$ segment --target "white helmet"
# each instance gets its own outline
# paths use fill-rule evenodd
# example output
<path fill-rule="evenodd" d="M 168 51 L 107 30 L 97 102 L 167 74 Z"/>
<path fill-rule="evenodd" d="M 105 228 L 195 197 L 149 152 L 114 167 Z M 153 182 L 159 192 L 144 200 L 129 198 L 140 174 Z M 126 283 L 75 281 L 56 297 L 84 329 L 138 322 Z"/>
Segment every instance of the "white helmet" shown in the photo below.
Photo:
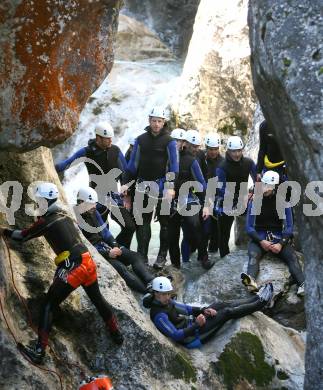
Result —
<path fill-rule="evenodd" d="M 273 171 L 266 171 L 263 175 L 261 179 L 262 183 L 269 185 L 278 185 L 280 180 L 279 174 L 277 172 Z"/>
<path fill-rule="evenodd" d="M 164 108 L 163 107 L 159 107 L 155 106 L 157 107 L 152 108 L 151 113 L 150 111 L 149 117 L 156 117 L 164 119 L 166 119 L 166 113 Z"/>
<path fill-rule="evenodd" d="M 183 140 L 185 139 L 185 135 L 186 131 L 180 128 L 175 128 L 171 133 L 171 137 L 176 140 Z"/>
<path fill-rule="evenodd" d="M 135 136 L 130 136 L 128 139 L 128 144 L 129 144 L 133 146 L 135 144 L 136 138 Z"/>
<path fill-rule="evenodd" d="M 83 202 L 92 203 L 94 204 L 98 202 L 98 198 L 97 193 L 93 188 L 89 187 L 82 187 L 84 188 L 80 188 L 77 195 L 77 199 L 83 201 Z"/>
<path fill-rule="evenodd" d="M 190 143 L 194 145 L 201 145 L 202 142 L 201 137 L 198 131 L 196 130 L 188 130 L 185 135 L 185 140 Z"/>
<path fill-rule="evenodd" d="M 38 185 L 36 189 L 35 195 L 38 197 L 49 199 L 57 199 L 59 193 L 56 185 L 52 183 L 48 182 L 46 182 Z"/>
<path fill-rule="evenodd" d="M 114 131 L 110 123 L 106 122 L 100 122 L 96 125 L 95 130 L 96 135 L 98 135 L 105 138 L 112 138 L 114 135 Z"/>
<path fill-rule="evenodd" d="M 243 149 L 244 145 L 241 138 L 238 136 L 232 136 L 228 138 L 227 145 L 227 149 L 232 150 L 238 150 Z"/>
<path fill-rule="evenodd" d="M 173 291 L 173 287 L 170 280 L 167 277 L 161 276 L 153 279 L 152 284 L 152 288 L 154 291 L 161 292 L 168 292 Z"/>
<path fill-rule="evenodd" d="M 213 133 L 209 133 L 211 134 L 207 134 L 205 139 L 205 143 L 207 147 L 215 148 L 219 147 L 221 143 L 220 138 L 217 134 Z"/>

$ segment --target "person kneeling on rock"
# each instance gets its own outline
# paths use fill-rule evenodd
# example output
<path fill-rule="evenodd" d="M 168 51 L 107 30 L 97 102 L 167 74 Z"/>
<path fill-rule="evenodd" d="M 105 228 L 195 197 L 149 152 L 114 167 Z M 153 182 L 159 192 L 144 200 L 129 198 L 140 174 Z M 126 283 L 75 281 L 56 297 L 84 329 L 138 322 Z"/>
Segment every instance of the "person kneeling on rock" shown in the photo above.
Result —
<path fill-rule="evenodd" d="M 95 306 L 106 325 L 114 342 L 118 344 L 123 344 L 123 337 L 120 331 L 111 307 L 101 294 L 98 283 L 96 265 L 91 256 L 87 247 L 83 244 L 77 228 L 71 218 L 56 201 L 58 197 L 58 189 L 54 183 L 42 183 L 37 188 L 35 195 L 41 205 L 47 200 L 47 210 L 44 215 L 38 217 L 37 221 L 30 227 L 24 230 L 0 229 L 0 233 L 14 240 L 25 242 L 33 238 L 43 236 L 56 254 L 55 263 L 57 267 L 53 281 L 48 292 L 41 312 L 38 330 L 38 341 L 34 349 L 18 343 L 18 347 L 23 354 L 35 364 L 42 364 L 44 358 L 52 323 L 53 312 L 75 289 L 81 286 Z"/>
<path fill-rule="evenodd" d="M 81 213 L 82 220 L 80 220 L 79 226 L 85 236 L 103 257 L 107 259 L 125 281 L 130 288 L 138 292 L 143 293 L 147 293 L 147 288 L 154 276 L 148 269 L 141 255 L 124 247 L 119 245 L 111 233 L 104 224 L 104 222 L 100 214 L 96 209 L 98 197 L 96 191 L 88 186 L 80 189 L 77 195 L 78 209 Z M 127 267 L 131 265 L 134 273 L 130 272 Z M 96 232 L 92 232 L 95 227 Z"/>
<path fill-rule="evenodd" d="M 266 171 L 261 179 L 263 190 L 263 197 L 260 214 L 254 216 L 252 212 L 253 200 L 249 201 L 247 213 L 247 224 L 246 229 L 251 240 L 248 247 L 249 262 L 248 263 L 247 273 L 241 273 L 242 282 L 250 292 L 257 291 L 258 288 L 255 280 L 259 272 L 259 263 L 261 259 L 266 252 L 275 255 L 286 263 L 293 278 L 296 282 L 298 286 L 297 296 L 304 296 L 304 275 L 294 250 L 289 242 L 293 232 L 293 220 L 291 208 L 289 207 L 285 209 L 285 220 L 281 219 L 278 214 L 276 202 L 277 198 L 276 193 L 276 188 L 279 184 L 280 178 L 278 173 L 274 171 Z"/>
<path fill-rule="evenodd" d="M 271 301 L 273 294 L 273 287 L 271 283 L 266 284 L 256 295 L 249 299 L 226 302 L 216 302 L 206 307 L 195 307 L 181 303 L 179 303 L 172 299 L 173 288 L 171 282 L 168 278 L 160 276 L 154 279 L 152 283 L 152 293 L 147 294 L 143 300 L 143 306 L 150 309 L 150 317 L 153 322 L 160 332 L 166 336 L 190 349 L 200 347 L 213 337 L 216 333 L 228 320 L 240 318 L 262 309 Z"/>

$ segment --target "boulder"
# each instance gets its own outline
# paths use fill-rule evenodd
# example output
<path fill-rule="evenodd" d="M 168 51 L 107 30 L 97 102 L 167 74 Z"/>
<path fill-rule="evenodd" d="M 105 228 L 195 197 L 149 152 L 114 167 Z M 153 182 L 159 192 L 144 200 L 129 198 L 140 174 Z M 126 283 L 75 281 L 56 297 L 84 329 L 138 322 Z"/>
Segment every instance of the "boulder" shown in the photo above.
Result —
<path fill-rule="evenodd" d="M 150 0 L 125 0 L 125 8 L 123 12 L 146 24 L 149 28 L 154 30 L 162 41 L 170 48 L 171 48 L 176 55 L 184 57 L 186 55 L 189 43 L 192 35 L 194 20 L 200 0 L 166 0 L 162 1 Z"/>
<path fill-rule="evenodd" d="M 250 52 L 248 37 L 248 28 L 246 24 L 247 8 L 247 0 L 241 1 L 233 0 L 215 3 L 211 0 L 201 0 L 195 20 L 194 30 L 185 62 L 181 79 L 181 86 L 178 94 L 173 101 L 174 121 L 181 126 L 199 129 L 202 134 L 216 129 L 225 134 L 230 134 L 234 132 L 238 135 L 246 136 L 247 130 L 251 125 L 255 106 L 255 98 L 252 85 L 249 60 Z"/>
<path fill-rule="evenodd" d="M 147 59 L 152 59 L 161 61 L 164 59 L 168 60 L 174 57 L 165 44 L 150 30 L 142 23 L 132 18 L 122 14 L 119 18 L 118 32 L 116 41 L 115 56 L 116 60 L 131 61 L 137 61 Z"/>
<path fill-rule="evenodd" d="M 276 134 L 289 167 L 289 177 L 299 182 L 302 188 L 301 207 L 296 216 L 300 230 L 301 242 L 305 260 L 307 326 L 308 332 L 306 358 L 306 378 L 304 388 L 308 390 L 321 389 L 323 381 L 323 372 L 321 364 L 323 360 L 323 306 L 318 303 L 318 292 L 323 290 L 323 259 L 322 248 L 323 230 L 322 207 L 312 206 L 310 201 L 303 194 L 308 183 L 312 181 L 322 182 L 323 178 L 322 88 L 323 72 L 323 61 L 321 41 L 322 31 L 322 2 L 318 0 L 297 0 L 292 2 L 285 0 L 278 2 L 273 0 L 259 1 L 251 0 L 249 4 L 248 20 L 250 37 L 252 72 L 255 90 L 266 119 Z M 302 209 L 305 203 L 315 210 L 317 216 L 311 216 Z M 315 190 L 322 200 L 322 185 Z"/>
<path fill-rule="evenodd" d="M 305 344 L 302 335 L 293 329 L 283 327 L 263 314 L 258 312 L 244 318 L 226 323 L 220 330 L 215 337 L 199 350 L 191 352 L 195 367 L 202 367 L 217 375 L 225 389 L 246 389 L 250 390 L 265 389 L 277 389 L 302 390 L 304 377 L 304 358 Z"/>
<path fill-rule="evenodd" d="M 1 92 L 0 115 L 0 149 L 29 150 L 41 145 L 52 146 L 62 142 L 72 135 L 78 122 L 80 113 L 88 98 L 101 83 L 112 67 L 113 59 L 113 45 L 117 28 L 119 10 L 122 2 L 120 0 L 87 2 L 69 0 L 62 2 L 52 2 L 20 0 L 13 2 L 7 1 L 2 4 L 0 11 L 1 26 L 0 31 L 1 38 L 0 49 L 0 88 Z"/>

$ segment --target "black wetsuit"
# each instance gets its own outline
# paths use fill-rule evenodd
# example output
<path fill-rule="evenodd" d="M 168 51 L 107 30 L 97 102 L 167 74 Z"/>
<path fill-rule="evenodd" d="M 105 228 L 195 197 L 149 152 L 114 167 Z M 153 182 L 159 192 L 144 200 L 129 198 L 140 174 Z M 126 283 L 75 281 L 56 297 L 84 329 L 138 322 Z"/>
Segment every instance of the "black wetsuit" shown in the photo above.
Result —
<path fill-rule="evenodd" d="M 209 252 L 217 252 L 219 247 L 218 238 L 218 222 L 215 216 L 211 215 L 205 222 L 204 220 L 204 226 L 205 238 L 207 242 L 208 246 Z M 206 156 L 207 176 L 207 180 L 211 179 L 211 178 L 215 177 L 216 170 L 220 165 L 223 162 L 224 158 L 219 154 L 216 158 L 212 159 Z"/>
<path fill-rule="evenodd" d="M 177 204 L 177 209 L 183 203 L 187 210 L 190 210 L 193 205 L 202 205 L 203 207 L 206 187 L 206 183 L 202 174 L 197 158 L 185 149 L 179 152 L 179 173 L 175 185 L 175 201 Z M 175 267 L 180 268 L 180 251 L 179 247 L 180 231 L 181 226 L 183 230 L 184 239 L 188 242 L 190 246 L 198 249 L 198 259 L 206 261 L 207 255 L 207 249 L 205 240 L 203 238 L 202 222 L 200 212 L 197 213 L 191 216 L 184 216 L 176 209 L 172 211 L 169 223 L 169 250 L 171 262 Z M 202 191 L 195 194 L 190 190 L 187 194 L 187 200 L 181 202 L 179 199 L 181 185 L 189 181 L 196 181 L 200 183 Z"/>
<path fill-rule="evenodd" d="M 105 150 L 100 148 L 97 144 L 95 139 L 90 139 L 87 147 L 82 148 L 69 158 L 54 165 L 56 169 L 59 173 L 60 172 L 68 168 L 76 159 L 85 157 L 94 162 L 85 161 L 85 164 L 90 177 L 90 187 L 95 188 L 99 193 L 99 197 L 108 193 L 111 195 L 112 199 L 116 202 L 116 206 L 112 206 L 112 212 L 106 207 L 102 205 L 98 208 L 105 222 L 110 214 L 112 219 L 117 222 L 121 229 L 119 235 L 117 236 L 118 242 L 128 248 L 130 247 L 132 238 L 135 230 L 135 223 L 129 211 L 124 207 L 123 202 L 117 191 L 117 182 L 119 181 L 124 185 L 125 172 L 127 164 L 125 158 L 117 145 L 112 145 Z M 108 173 L 113 169 L 118 168 L 122 173 L 112 182 L 107 183 L 103 176 Z M 124 226 L 113 211 L 113 207 L 118 207 L 124 222 Z"/>
<path fill-rule="evenodd" d="M 155 277 L 147 268 L 141 255 L 124 247 L 121 246 L 122 254 L 116 258 L 111 258 L 109 254 L 111 249 L 115 247 L 119 247 L 120 246 L 106 227 L 99 232 L 90 232 L 83 228 L 82 231 L 85 236 L 97 249 L 101 255 L 105 257 L 125 281 L 129 287 L 138 292 L 145 293 L 147 288 L 147 284 Z M 100 215 L 96 209 L 93 208 L 82 214 L 82 216 L 85 222 L 92 227 L 102 227 L 103 221 Z M 130 272 L 127 267 L 127 266 L 131 265 L 134 273 Z"/>
<path fill-rule="evenodd" d="M 70 252 L 69 258 L 59 264 L 56 271 L 53 282 L 48 291 L 44 305 L 42 309 L 38 331 L 38 346 L 44 350 L 47 346 L 49 333 L 51 329 L 53 312 L 69 295 L 73 291 L 81 285 L 105 322 L 110 331 L 117 330 L 117 323 L 110 306 L 101 294 L 98 285 L 95 263 L 91 257 L 86 246 L 82 242 L 78 230 L 69 216 L 55 203 L 49 207 L 47 212 L 36 221 L 32 226 L 27 229 L 21 230 L 13 230 L 9 229 L 5 230 L 4 234 L 12 239 L 24 242 L 34 238 L 43 236 L 57 256 L 66 250 Z"/>
<path fill-rule="evenodd" d="M 155 214 L 160 224 L 160 246 L 158 256 L 166 258 L 168 247 L 168 229 L 169 215 L 160 215 L 162 197 L 167 173 L 173 173 L 173 181 L 178 171 L 178 161 L 176 147 L 176 143 L 170 136 L 166 125 L 157 136 L 153 135 L 150 127 L 148 126 L 145 133 L 137 137 L 128 165 L 127 172 L 128 170 L 127 180 L 134 179 L 139 183 L 146 181 L 157 182 L 159 189 L 159 200 L 156 207 Z M 151 237 L 151 229 L 150 224 L 153 216 L 153 212 L 143 213 L 143 225 L 137 225 L 136 233 L 137 237 L 138 247 L 137 251 L 147 258 L 150 239 Z M 148 203 L 148 197 L 145 195 L 143 207 L 146 207 Z M 134 214 L 139 211 L 134 206 Z"/>
<path fill-rule="evenodd" d="M 223 183 L 223 185 L 219 192 L 218 202 L 223 204 L 224 197 L 226 194 L 226 182 L 232 182 L 236 183 L 233 198 L 233 207 L 237 206 L 239 195 L 240 185 L 244 182 L 248 182 L 249 174 L 255 182 L 256 177 L 256 167 L 254 162 L 249 158 L 242 156 L 242 158 L 237 162 L 232 159 L 227 152 L 225 158 L 216 170 L 216 176 L 218 176 L 218 180 Z M 229 247 L 229 241 L 231 228 L 235 217 L 222 213 L 218 218 L 218 225 L 219 229 L 218 231 L 220 256 L 223 257 L 230 252 Z"/>
<path fill-rule="evenodd" d="M 169 304 L 163 305 L 151 296 L 146 297 L 143 302 L 144 306 L 150 309 L 150 318 L 161 333 L 170 338 L 174 341 L 182 344 L 187 348 L 197 348 L 208 341 L 210 338 L 214 337 L 216 333 L 228 320 L 240 318 L 262 309 L 267 303 L 260 300 L 258 296 L 243 300 L 238 300 L 227 302 L 216 302 L 206 307 L 195 307 L 171 300 Z M 194 320 L 199 314 L 203 314 L 206 308 L 214 308 L 218 313 L 213 317 L 206 317 L 206 321 L 205 325 L 201 327 Z"/>
<path fill-rule="evenodd" d="M 247 213 L 247 232 L 251 240 L 248 247 L 248 251 L 249 259 L 247 273 L 255 279 L 259 272 L 259 262 L 266 252 L 260 245 L 260 240 L 266 240 L 275 244 L 279 242 L 282 246 L 281 251 L 277 254 L 269 253 L 281 259 L 287 265 L 292 276 L 299 287 L 304 281 L 304 275 L 301 267 L 294 250 L 289 241 L 293 234 L 293 218 L 291 208 L 285 208 L 285 220 L 280 219 L 276 209 L 276 195 L 263 197 L 261 211 L 259 215 L 251 215 L 253 200 L 249 202 Z"/>

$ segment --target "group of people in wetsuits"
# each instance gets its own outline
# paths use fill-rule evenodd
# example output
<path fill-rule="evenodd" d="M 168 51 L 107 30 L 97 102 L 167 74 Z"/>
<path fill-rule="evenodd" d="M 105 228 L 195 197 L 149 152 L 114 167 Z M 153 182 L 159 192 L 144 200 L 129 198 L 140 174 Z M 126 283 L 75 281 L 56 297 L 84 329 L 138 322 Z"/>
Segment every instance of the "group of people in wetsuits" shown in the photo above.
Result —
<path fill-rule="evenodd" d="M 125 158 L 118 146 L 112 143 L 114 132 L 110 124 L 105 122 L 98 123 L 95 128 L 95 138 L 69 158 L 55 165 L 57 172 L 62 172 L 76 162 L 84 161 L 90 177 L 90 185 L 82 185 L 78 191 L 75 212 L 79 228 L 57 200 L 59 193 L 54 183 L 41 183 L 36 190 L 36 198 L 47 199 L 48 209 L 30 228 L 22 230 L 2 228 L 0 232 L 11 239 L 25 241 L 37 237 L 44 236 L 56 254 L 55 263 L 57 268 L 53 282 L 47 294 L 40 319 L 37 344 L 34 349 L 20 344 L 21 351 L 35 363 L 42 363 L 52 323 L 53 310 L 78 287 L 82 286 L 103 319 L 114 341 L 122 345 L 123 336 L 110 306 L 100 292 L 97 279 L 96 266 L 80 235 L 81 231 L 89 242 L 102 254 L 124 279 L 130 288 L 141 293 L 148 293 L 143 300 L 144 306 L 150 308 L 151 319 L 159 330 L 166 335 L 190 348 L 196 347 L 207 341 L 227 320 L 243 316 L 265 307 L 272 298 L 273 286 L 269 283 L 259 288 L 256 282 L 261 256 L 269 252 L 282 259 L 288 266 L 292 276 L 299 287 L 298 294 L 304 294 L 304 275 L 290 242 L 293 232 L 293 216 L 290 208 L 285 208 L 285 219 L 281 219 L 276 210 L 277 186 L 286 179 L 285 162 L 274 137 L 265 120 L 260 127 L 260 147 L 257 165 L 249 158 L 243 155 L 244 144 L 240 137 L 232 136 L 228 139 L 224 156 L 220 154 L 221 140 L 215 132 L 205 136 L 205 150 L 201 150 L 202 138 L 198 130 L 168 129 L 165 110 L 155 106 L 149 116 L 149 124 L 143 133 L 134 139 Z M 263 184 L 263 201 L 260 214 L 252 215 L 252 193 L 248 196 L 247 221 L 246 230 L 251 239 L 248 250 L 249 258 L 247 273 L 241 273 L 242 282 L 253 295 L 249 300 L 214 304 L 201 308 L 180 304 L 172 299 L 173 286 L 168 278 L 154 275 L 147 264 L 151 234 L 151 222 L 154 215 L 160 226 L 160 243 L 158 256 L 153 266 L 157 271 L 164 267 L 169 253 L 171 264 L 177 268 L 181 268 L 181 261 L 189 261 L 191 254 L 197 250 L 197 258 L 204 269 L 209 270 L 214 264 L 208 253 L 219 251 L 221 258 L 229 254 L 229 239 L 234 216 L 227 210 L 225 196 L 230 192 L 232 200 L 231 212 L 238 207 L 240 186 L 248 181 L 249 176 L 255 182 L 260 180 Z M 207 193 L 207 183 L 216 177 L 220 185 L 213 198 Z M 108 227 L 108 215 L 120 225 L 120 232 L 115 239 Z M 116 167 L 118 172 L 108 190 L 104 180 Z M 137 240 L 137 252 L 129 248 L 135 232 Z M 149 208 L 151 197 L 155 200 L 155 207 Z M 184 236 L 180 245 L 181 229 Z"/>

